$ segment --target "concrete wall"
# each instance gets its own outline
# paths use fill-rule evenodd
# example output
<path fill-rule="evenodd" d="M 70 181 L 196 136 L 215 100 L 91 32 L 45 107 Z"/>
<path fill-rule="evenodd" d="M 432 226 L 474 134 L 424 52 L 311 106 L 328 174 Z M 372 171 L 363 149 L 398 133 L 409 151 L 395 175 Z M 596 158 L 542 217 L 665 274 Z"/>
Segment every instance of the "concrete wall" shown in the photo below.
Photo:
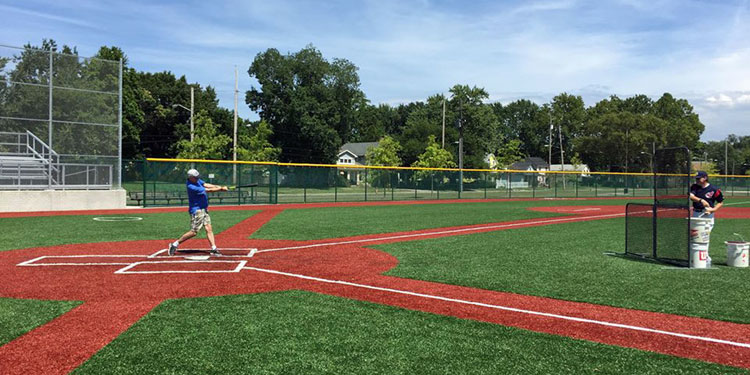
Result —
<path fill-rule="evenodd" d="M 43 211 L 87 210 L 100 209 L 117 209 L 126 208 L 126 190 L 52 190 L 30 191 L 0 191 L 0 212 L 20 212 Z"/>

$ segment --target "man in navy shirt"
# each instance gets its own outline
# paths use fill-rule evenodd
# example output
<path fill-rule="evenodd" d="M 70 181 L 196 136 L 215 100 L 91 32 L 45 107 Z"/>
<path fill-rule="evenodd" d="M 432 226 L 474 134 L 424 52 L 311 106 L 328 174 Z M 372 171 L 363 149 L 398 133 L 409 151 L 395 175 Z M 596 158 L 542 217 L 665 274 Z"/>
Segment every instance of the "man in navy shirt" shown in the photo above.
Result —
<path fill-rule="evenodd" d="M 211 244 L 211 255 L 221 255 L 216 246 L 210 218 L 207 210 L 208 206 L 208 201 L 207 192 L 228 191 L 227 186 L 219 186 L 206 183 L 199 178 L 199 171 L 192 169 L 187 172 L 188 178 L 186 184 L 189 202 L 189 212 L 191 216 L 191 229 L 174 242 L 169 244 L 168 255 L 173 256 L 180 244 L 197 235 L 200 230 L 205 227 L 208 239 Z"/>
<path fill-rule="evenodd" d="M 714 217 L 714 213 L 722 207 L 724 199 L 723 195 L 720 189 L 708 182 L 708 177 L 707 173 L 703 171 L 698 171 L 695 177 L 697 182 L 690 187 L 690 198 L 693 203 L 693 217 L 702 216 L 700 217 L 712 218 Z"/>

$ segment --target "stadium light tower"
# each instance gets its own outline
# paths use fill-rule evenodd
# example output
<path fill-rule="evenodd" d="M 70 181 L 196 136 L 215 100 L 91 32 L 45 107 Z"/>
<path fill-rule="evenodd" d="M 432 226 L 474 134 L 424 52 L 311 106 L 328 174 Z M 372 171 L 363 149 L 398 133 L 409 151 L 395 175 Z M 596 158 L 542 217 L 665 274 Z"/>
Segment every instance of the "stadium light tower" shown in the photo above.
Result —
<path fill-rule="evenodd" d="M 190 109 L 185 106 L 178 104 L 173 104 L 172 107 L 175 108 L 181 108 L 187 111 L 189 111 L 190 115 L 190 141 L 193 142 L 194 138 L 194 88 L 195 87 L 191 86 L 191 94 Z"/>

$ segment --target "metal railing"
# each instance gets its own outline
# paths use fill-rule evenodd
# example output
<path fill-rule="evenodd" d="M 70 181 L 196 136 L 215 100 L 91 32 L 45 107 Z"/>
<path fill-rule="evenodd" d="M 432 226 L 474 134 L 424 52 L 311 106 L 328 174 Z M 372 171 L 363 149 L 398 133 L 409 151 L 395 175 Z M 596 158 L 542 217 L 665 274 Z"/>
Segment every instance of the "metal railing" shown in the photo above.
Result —
<path fill-rule="evenodd" d="M 29 131 L 23 132 L 0 132 L 0 190 L 43 189 L 110 189 L 113 182 L 113 165 L 70 163 L 61 163 L 59 154 L 50 148 L 46 143 Z"/>

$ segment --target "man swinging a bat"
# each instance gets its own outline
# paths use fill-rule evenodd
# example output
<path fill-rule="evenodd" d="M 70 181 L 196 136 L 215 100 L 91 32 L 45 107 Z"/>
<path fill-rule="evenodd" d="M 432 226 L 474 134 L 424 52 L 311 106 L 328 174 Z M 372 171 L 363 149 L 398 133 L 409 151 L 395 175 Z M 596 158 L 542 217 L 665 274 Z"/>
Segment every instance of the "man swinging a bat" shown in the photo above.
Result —
<path fill-rule="evenodd" d="M 227 191 L 229 187 L 215 185 L 206 183 L 199 178 L 199 172 L 194 169 L 190 169 L 187 173 L 187 180 L 186 184 L 189 204 L 189 212 L 191 216 L 191 229 L 174 242 L 169 244 L 168 253 L 172 257 L 175 253 L 179 245 L 197 235 L 201 228 L 205 228 L 209 242 L 211 246 L 211 255 L 222 255 L 216 246 L 215 239 L 211 224 L 211 220 L 208 211 L 208 200 L 207 193 L 222 191 Z"/>

